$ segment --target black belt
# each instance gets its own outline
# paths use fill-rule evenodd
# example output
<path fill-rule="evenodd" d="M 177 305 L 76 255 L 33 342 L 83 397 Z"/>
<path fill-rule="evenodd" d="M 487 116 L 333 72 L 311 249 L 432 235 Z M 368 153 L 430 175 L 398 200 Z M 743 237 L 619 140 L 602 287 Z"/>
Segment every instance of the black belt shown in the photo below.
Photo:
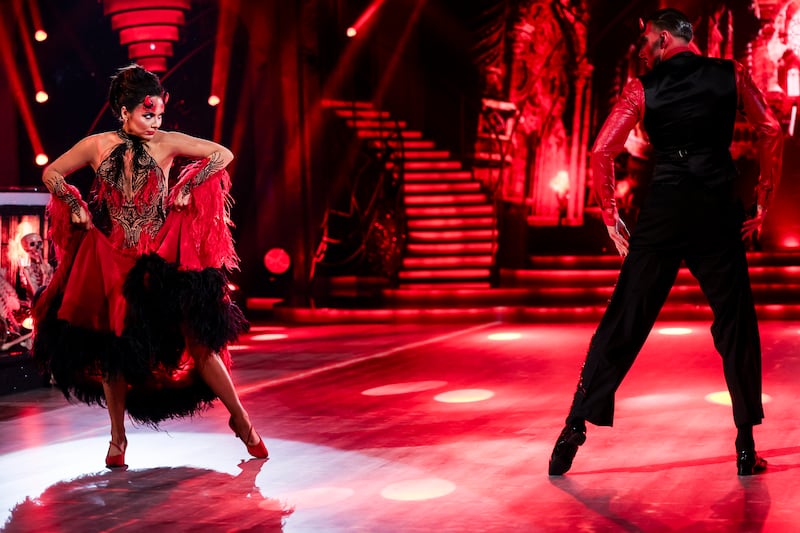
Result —
<path fill-rule="evenodd" d="M 688 159 L 691 156 L 695 156 L 699 155 L 704 156 L 711 156 L 715 155 L 724 156 L 730 153 L 726 150 L 703 149 L 697 150 L 683 149 L 679 149 L 675 151 L 671 151 L 655 152 L 655 159 L 658 161 L 679 161 Z"/>

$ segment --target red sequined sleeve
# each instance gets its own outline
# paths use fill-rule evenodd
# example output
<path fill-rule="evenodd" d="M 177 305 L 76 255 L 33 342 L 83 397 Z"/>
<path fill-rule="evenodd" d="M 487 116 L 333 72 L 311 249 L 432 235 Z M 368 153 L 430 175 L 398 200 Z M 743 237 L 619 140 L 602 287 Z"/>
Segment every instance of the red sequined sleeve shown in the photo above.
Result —
<path fill-rule="evenodd" d="M 591 155 L 591 166 L 594 194 L 601 208 L 603 220 L 606 225 L 614 225 L 617 214 L 615 195 L 614 159 L 624 149 L 624 145 L 630 132 L 634 127 L 644 116 L 644 90 L 641 82 L 637 77 L 627 83 L 596 138 Z"/>
<path fill-rule="evenodd" d="M 756 190 L 756 203 L 766 211 L 772 201 L 781 176 L 781 172 L 783 148 L 783 134 L 779 123 L 770 109 L 762 93 L 755 84 L 746 69 L 739 62 L 734 62 L 736 75 L 738 102 L 739 109 L 758 134 L 756 143 L 760 168 L 760 174 Z"/>

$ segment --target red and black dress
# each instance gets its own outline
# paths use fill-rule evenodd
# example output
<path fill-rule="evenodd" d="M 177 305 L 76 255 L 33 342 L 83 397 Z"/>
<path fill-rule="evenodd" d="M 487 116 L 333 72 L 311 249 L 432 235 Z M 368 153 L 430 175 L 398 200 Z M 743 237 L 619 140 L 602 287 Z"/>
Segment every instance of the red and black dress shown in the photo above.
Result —
<path fill-rule="evenodd" d="M 225 269 L 235 268 L 238 262 L 229 228 L 230 178 L 224 169 L 209 175 L 207 161 L 202 160 L 185 167 L 171 193 L 167 178 L 140 140 L 118 132 L 122 141 L 97 168 L 88 209 L 92 216 L 93 228 L 75 231 L 70 222 L 70 207 L 54 197 L 47 208 L 51 219 L 51 236 L 60 256 L 54 278 L 35 305 L 36 330 L 33 353 L 66 396 L 91 404 L 105 405 L 102 381 L 122 377 L 129 385 L 125 405 L 132 420 L 155 425 L 164 420 L 190 415 L 208 406 L 216 397 L 200 378 L 186 349 L 187 337 L 219 353 L 228 369 L 231 361 L 226 346 L 249 327 L 241 311 L 230 297 Z M 192 189 L 191 206 L 181 211 L 168 209 L 175 195 L 186 186 Z M 77 189 L 70 186 L 72 193 L 80 199 Z M 126 159 L 130 177 L 126 178 Z"/>

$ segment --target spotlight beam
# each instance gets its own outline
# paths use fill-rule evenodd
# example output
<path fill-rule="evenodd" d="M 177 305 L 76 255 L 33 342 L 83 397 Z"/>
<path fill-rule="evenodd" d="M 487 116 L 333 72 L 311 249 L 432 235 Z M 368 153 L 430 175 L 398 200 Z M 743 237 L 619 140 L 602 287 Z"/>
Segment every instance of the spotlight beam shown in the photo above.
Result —
<path fill-rule="evenodd" d="M 375 13 L 383 3 L 386 0 L 373 0 L 369 7 L 361 14 L 357 20 L 348 30 L 352 30 L 352 35 L 347 35 L 353 37 L 360 33 L 362 27 L 373 17 Z"/>
<path fill-rule="evenodd" d="M 35 126 L 28 100 L 24 96 L 23 86 L 12 55 L 12 45 L 9 31 L 6 25 L 7 17 L 0 17 L 0 56 L 13 97 L 20 113 L 30 141 L 36 156 L 44 154 L 44 150 L 39 136 Z"/>
<path fill-rule="evenodd" d="M 28 27 L 24 22 L 24 15 L 22 7 L 22 0 L 13 0 L 13 7 L 15 16 L 17 21 L 26 58 L 30 72 L 34 85 L 35 90 L 37 94 L 42 93 L 46 94 L 36 59 L 33 50 L 31 36 Z"/>
<path fill-rule="evenodd" d="M 213 140 L 220 142 L 222 131 L 228 75 L 236 16 L 239 12 L 239 0 L 231 0 L 220 3 L 211 84 L 211 95 L 218 97 L 220 101 L 216 104 Z"/>
<path fill-rule="evenodd" d="M 42 41 L 47 38 L 47 34 L 42 22 L 41 16 L 37 0 L 29 0 L 28 4 L 34 30 L 36 34 L 42 33 L 44 38 L 39 38 L 37 37 L 36 41 Z"/>

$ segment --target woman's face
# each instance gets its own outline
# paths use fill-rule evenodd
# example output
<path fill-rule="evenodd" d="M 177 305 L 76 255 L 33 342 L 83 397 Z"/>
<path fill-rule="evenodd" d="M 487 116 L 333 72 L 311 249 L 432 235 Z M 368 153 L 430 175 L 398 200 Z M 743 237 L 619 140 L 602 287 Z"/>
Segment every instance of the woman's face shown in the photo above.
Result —
<path fill-rule="evenodd" d="M 164 102 L 161 96 L 148 96 L 143 103 L 138 104 L 131 113 L 123 105 L 122 112 L 123 124 L 122 129 L 129 134 L 147 140 L 152 139 L 162 122 L 165 107 Z"/>

